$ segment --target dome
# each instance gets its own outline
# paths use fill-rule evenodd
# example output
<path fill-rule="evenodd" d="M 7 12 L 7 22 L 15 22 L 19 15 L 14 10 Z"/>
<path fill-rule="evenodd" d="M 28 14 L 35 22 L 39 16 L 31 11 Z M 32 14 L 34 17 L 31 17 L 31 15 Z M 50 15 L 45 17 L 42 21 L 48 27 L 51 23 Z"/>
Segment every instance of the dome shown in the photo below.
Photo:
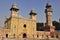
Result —
<path fill-rule="evenodd" d="M 46 5 L 46 8 L 52 7 L 51 6 L 49 1 Z"/>
<path fill-rule="evenodd" d="M 36 15 L 36 12 L 33 8 L 30 13 L 30 15 Z"/>
<path fill-rule="evenodd" d="M 18 9 L 17 5 L 14 3 L 12 6 L 12 8 L 14 8 Z"/>
<path fill-rule="evenodd" d="M 18 11 L 19 10 L 16 4 L 14 3 L 11 8 L 10 10 Z"/>
<path fill-rule="evenodd" d="M 35 9 L 33 9 L 32 8 L 31 13 L 36 13 Z"/>
<path fill-rule="evenodd" d="M 50 5 L 50 2 L 48 2 L 47 5 Z"/>

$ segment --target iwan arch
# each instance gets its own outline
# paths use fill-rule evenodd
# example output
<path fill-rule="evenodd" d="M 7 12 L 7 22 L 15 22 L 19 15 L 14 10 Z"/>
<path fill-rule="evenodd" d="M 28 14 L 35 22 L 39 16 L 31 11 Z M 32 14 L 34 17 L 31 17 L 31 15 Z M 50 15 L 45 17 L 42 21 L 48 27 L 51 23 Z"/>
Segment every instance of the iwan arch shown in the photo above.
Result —
<path fill-rule="evenodd" d="M 30 16 L 29 19 L 23 17 L 18 15 L 19 8 L 18 8 L 16 4 L 13 4 L 10 10 L 11 11 L 10 16 L 8 19 L 7 17 L 4 23 L 4 29 L 0 31 L 4 31 L 4 33 L 2 34 L 0 33 L 2 36 L 0 37 L 4 37 L 11 38 L 9 37 L 14 38 L 45 38 L 49 37 L 47 38 L 56 37 L 53 33 L 53 35 L 50 34 L 53 32 L 55 32 L 55 28 L 52 24 L 52 13 L 53 11 L 49 2 L 46 4 L 45 15 L 46 13 L 46 24 L 44 28 L 45 31 L 37 31 L 36 27 L 37 29 L 36 20 L 36 16 L 37 14 L 34 9 L 30 11 L 32 12 L 29 13 Z M 47 30 L 47 28 L 48 28 L 48 29 Z"/>

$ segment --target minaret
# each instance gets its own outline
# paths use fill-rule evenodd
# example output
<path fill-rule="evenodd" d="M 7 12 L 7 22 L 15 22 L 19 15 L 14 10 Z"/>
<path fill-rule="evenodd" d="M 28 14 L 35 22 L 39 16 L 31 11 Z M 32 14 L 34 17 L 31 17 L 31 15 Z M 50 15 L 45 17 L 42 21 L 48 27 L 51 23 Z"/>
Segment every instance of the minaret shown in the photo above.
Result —
<path fill-rule="evenodd" d="M 16 4 L 13 4 L 10 10 L 11 12 L 11 16 L 10 14 L 11 17 L 16 16 L 18 16 L 18 10 L 19 10 Z"/>
<path fill-rule="evenodd" d="M 11 34 L 10 35 L 14 36 L 12 37 L 17 37 L 18 29 L 17 31 L 18 27 L 18 19 L 19 21 L 18 16 L 18 10 L 19 10 L 16 4 L 13 4 L 10 10 L 11 12 L 11 16 L 10 14 L 11 19 L 9 20 L 11 20 L 10 31 Z M 14 31 L 11 31 L 12 30 Z"/>
<path fill-rule="evenodd" d="M 33 34 L 31 34 L 33 38 L 36 38 L 36 15 L 37 15 L 35 10 L 33 9 L 32 9 L 29 15 L 30 15 L 30 18 L 32 22 L 31 23 L 31 33 Z M 35 25 L 32 25 L 33 24 Z"/>
<path fill-rule="evenodd" d="M 45 15 L 46 13 L 46 25 L 45 30 L 50 32 L 51 35 L 49 36 L 53 37 L 51 36 L 56 37 L 54 36 L 55 34 L 55 26 L 52 25 L 52 13 L 53 11 L 49 2 L 46 4 Z"/>
<path fill-rule="evenodd" d="M 46 28 L 45 26 L 46 30 L 48 30 L 51 32 L 55 32 L 55 26 L 52 25 L 52 13 L 53 11 L 49 2 L 46 4 L 45 15 L 46 13 Z M 47 29 L 47 28 L 48 28 L 49 29 Z"/>
<path fill-rule="evenodd" d="M 52 13 L 53 11 L 49 2 L 46 4 L 45 15 L 46 13 L 46 22 L 47 26 L 52 26 Z"/>
<path fill-rule="evenodd" d="M 29 15 L 30 15 L 30 19 L 35 20 L 36 20 L 36 15 L 37 15 L 35 10 L 33 9 L 32 9 Z"/>

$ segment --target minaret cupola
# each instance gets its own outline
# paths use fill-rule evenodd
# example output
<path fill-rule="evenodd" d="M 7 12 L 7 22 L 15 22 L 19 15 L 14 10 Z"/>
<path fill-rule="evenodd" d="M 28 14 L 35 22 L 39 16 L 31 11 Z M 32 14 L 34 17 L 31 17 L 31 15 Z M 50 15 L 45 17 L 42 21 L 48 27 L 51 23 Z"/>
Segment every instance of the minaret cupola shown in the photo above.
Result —
<path fill-rule="evenodd" d="M 11 12 L 11 17 L 18 17 L 18 10 L 19 10 L 16 4 L 13 4 L 10 10 Z"/>
<path fill-rule="evenodd" d="M 10 10 L 13 11 L 11 10 L 18 11 L 19 10 L 16 4 L 13 4 Z"/>
<path fill-rule="evenodd" d="M 32 9 L 29 15 L 30 15 L 30 19 L 35 20 L 36 20 L 36 15 L 37 15 L 35 10 L 33 9 Z"/>
<path fill-rule="evenodd" d="M 49 2 L 46 4 L 45 14 L 47 12 L 53 12 L 53 11 Z"/>

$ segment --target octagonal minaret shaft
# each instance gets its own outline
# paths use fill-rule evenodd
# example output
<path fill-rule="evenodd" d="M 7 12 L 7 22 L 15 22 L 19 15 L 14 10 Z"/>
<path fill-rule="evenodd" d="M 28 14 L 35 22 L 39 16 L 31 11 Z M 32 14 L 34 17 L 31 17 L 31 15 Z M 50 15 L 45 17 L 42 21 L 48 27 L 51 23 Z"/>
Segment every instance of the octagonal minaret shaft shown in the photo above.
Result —
<path fill-rule="evenodd" d="M 52 13 L 53 11 L 49 2 L 46 4 L 45 14 L 46 12 L 46 20 L 47 26 L 52 26 Z"/>

